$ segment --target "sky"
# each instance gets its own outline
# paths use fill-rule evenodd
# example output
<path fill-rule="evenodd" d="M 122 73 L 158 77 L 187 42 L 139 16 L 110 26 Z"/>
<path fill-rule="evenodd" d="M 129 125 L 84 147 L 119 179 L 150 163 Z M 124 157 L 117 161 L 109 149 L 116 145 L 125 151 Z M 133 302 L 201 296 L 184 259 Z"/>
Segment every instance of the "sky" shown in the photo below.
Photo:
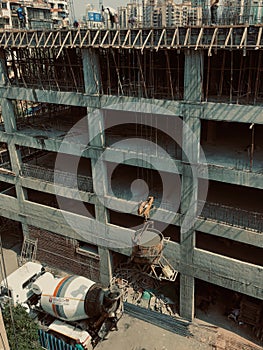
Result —
<path fill-rule="evenodd" d="M 99 0 L 90 1 L 88 0 L 72 0 L 72 1 L 74 5 L 75 16 L 77 19 L 81 19 L 84 14 L 85 16 L 85 11 L 86 5 L 90 4 L 94 5 L 94 8 L 98 10 L 99 8 Z M 124 6 L 131 1 L 127 0 L 103 0 L 103 4 L 105 8 L 107 7 L 111 7 L 117 9 L 117 7 L 122 6 Z"/>
<path fill-rule="evenodd" d="M 73 2 L 74 6 L 74 10 L 76 19 L 82 19 L 83 15 L 85 15 L 85 11 L 86 5 L 90 4 L 94 5 L 95 9 L 99 10 L 99 0 L 70 0 Z M 102 0 L 103 4 L 105 8 L 110 7 L 116 9 L 121 6 L 124 6 L 128 3 L 133 2 L 129 0 Z M 180 3 L 183 1 L 181 0 L 175 0 L 175 3 Z M 136 0 L 140 3 L 142 3 L 142 0 Z"/>

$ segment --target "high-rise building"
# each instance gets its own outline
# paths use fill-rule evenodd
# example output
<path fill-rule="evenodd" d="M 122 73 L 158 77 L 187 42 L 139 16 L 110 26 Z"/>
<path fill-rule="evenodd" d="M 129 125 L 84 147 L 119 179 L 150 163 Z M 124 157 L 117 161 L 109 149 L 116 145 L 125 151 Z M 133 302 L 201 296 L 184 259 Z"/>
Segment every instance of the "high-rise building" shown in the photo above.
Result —
<path fill-rule="evenodd" d="M 142 4 L 135 0 L 134 1 L 129 3 L 125 6 L 122 6 L 118 8 L 119 25 L 121 28 L 134 27 L 140 27 L 142 24 Z"/>
<path fill-rule="evenodd" d="M 162 1 L 147 1 L 143 2 L 143 11 L 144 25 L 147 26 L 159 27 L 164 26 L 170 27 L 177 26 L 187 25 L 191 24 L 196 25 L 200 25 L 202 22 L 202 17 L 204 12 L 202 7 L 191 4 L 191 1 L 183 1 L 182 3 L 178 3 L 173 0 L 166 0 Z"/>
<path fill-rule="evenodd" d="M 51 17 L 50 11 L 50 7 L 46 1 L 42 0 L 14 1 L 10 1 L 2 0 L 0 4 L 1 8 L 0 9 L 1 13 L 0 22 L 0 27 L 5 29 L 18 28 L 20 27 L 20 24 L 16 10 L 21 3 L 24 10 L 25 16 L 25 27 L 29 29 L 37 29 L 35 28 L 44 29 L 44 28 L 48 29 L 52 28 L 53 24 Z"/>
<path fill-rule="evenodd" d="M 70 0 L 48 0 L 49 5 L 50 3 L 52 18 L 53 22 L 55 26 L 59 26 L 63 17 L 67 18 L 69 17 L 70 5 Z"/>

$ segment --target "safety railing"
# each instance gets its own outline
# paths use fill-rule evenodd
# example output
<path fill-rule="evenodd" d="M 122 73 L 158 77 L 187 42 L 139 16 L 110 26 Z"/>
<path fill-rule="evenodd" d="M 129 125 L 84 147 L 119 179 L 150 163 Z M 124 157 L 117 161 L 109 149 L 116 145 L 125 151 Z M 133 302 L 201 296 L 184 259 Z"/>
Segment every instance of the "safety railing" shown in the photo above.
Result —
<path fill-rule="evenodd" d="M 35 165 L 29 164 L 24 163 L 21 168 L 21 176 L 36 178 L 44 181 L 53 183 L 56 182 L 56 184 L 71 188 L 75 188 L 77 183 L 79 190 L 87 192 L 93 192 L 93 185 L 91 177 L 81 175 L 77 175 L 77 179 L 75 174 L 57 170 L 54 173 L 54 170 L 39 166 Z"/>
<path fill-rule="evenodd" d="M 204 207 L 199 215 L 199 217 L 232 225 L 238 227 L 263 233 L 263 214 L 261 213 L 255 212 L 220 204 L 218 203 L 213 203 L 209 202 L 199 201 L 198 204 L 199 206 Z"/>

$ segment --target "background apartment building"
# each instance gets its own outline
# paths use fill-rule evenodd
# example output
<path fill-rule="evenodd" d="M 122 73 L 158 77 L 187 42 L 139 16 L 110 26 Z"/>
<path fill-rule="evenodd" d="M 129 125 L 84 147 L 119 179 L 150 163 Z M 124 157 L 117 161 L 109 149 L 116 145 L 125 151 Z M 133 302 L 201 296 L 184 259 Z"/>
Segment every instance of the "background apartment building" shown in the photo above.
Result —
<path fill-rule="evenodd" d="M 211 24 L 210 1 L 206 0 L 207 1 L 191 0 L 193 1 L 184 0 L 180 3 L 173 0 L 165 0 L 163 1 L 143 1 L 144 21 L 146 25 L 157 26 L 167 25 L 165 26 L 199 25 L 203 24 L 207 25 Z M 263 13 L 263 2 L 255 0 L 220 0 L 217 12 L 218 16 L 218 24 L 227 24 L 262 23 Z"/>
<path fill-rule="evenodd" d="M 59 26 L 63 17 L 68 18 L 69 18 L 70 12 L 73 14 L 74 13 L 71 3 L 73 3 L 69 0 L 64 0 L 66 1 L 60 0 L 48 0 L 50 7 L 51 14 L 54 25 Z M 72 24 L 74 19 L 73 17 L 73 19 L 71 18 Z"/>
<path fill-rule="evenodd" d="M 23 7 L 26 15 L 26 27 L 29 29 L 33 29 L 37 28 L 42 29 L 48 29 L 52 28 L 53 23 L 51 17 L 50 11 L 50 7 L 47 2 L 43 0 L 39 0 L 33 1 L 34 0 L 20 1 L 8 1 L 2 0 L 0 4 L 2 9 L 0 9 L 1 13 L 0 26 L 5 29 L 19 28 L 19 22 L 16 10 L 21 3 Z"/>
<path fill-rule="evenodd" d="M 126 6 L 122 6 L 118 8 L 119 25 L 121 28 L 125 28 L 133 26 L 134 27 L 141 27 L 142 25 L 142 4 L 137 1 L 133 1 L 135 2 L 128 3 Z"/>
<path fill-rule="evenodd" d="M 164 1 L 143 1 L 143 13 L 144 25 L 147 26 L 159 27 L 164 26 L 172 27 L 175 26 L 185 26 L 190 24 L 195 25 L 200 25 L 202 22 L 203 10 L 201 6 L 191 3 L 191 1 L 183 1 L 179 3 L 172 0 L 166 0 Z"/>

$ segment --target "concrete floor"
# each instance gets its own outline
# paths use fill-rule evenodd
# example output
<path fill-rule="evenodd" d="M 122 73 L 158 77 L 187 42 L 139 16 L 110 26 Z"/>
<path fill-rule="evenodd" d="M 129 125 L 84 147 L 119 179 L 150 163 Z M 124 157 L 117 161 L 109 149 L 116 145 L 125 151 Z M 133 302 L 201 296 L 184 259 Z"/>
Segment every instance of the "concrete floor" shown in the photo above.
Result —
<path fill-rule="evenodd" d="M 224 144 L 206 144 L 202 146 L 205 155 L 206 161 L 209 164 L 227 167 L 233 169 L 248 171 L 250 170 L 250 158 L 249 153 L 246 146 L 238 145 L 234 145 L 229 142 Z M 257 148 L 254 153 L 252 170 L 255 172 L 263 173 L 263 149 Z M 201 161 L 205 161 L 204 157 Z"/>

